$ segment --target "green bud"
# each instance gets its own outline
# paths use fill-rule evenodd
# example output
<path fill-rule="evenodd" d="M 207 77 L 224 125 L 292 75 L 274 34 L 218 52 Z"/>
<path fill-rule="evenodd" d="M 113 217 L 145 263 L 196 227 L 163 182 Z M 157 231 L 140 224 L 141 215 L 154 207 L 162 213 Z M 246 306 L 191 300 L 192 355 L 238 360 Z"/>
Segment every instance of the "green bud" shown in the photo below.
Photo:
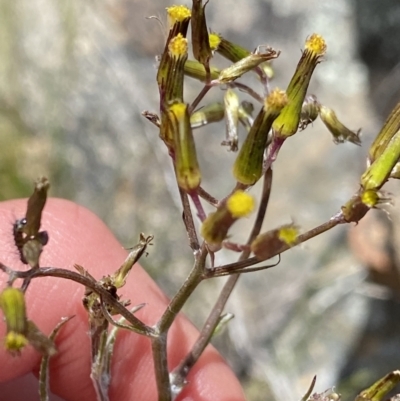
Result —
<path fill-rule="evenodd" d="M 398 103 L 392 111 L 385 122 L 381 130 L 376 137 L 371 146 L 369 150 L 368 163 L 371 164 L 379 157 L 386 148 L 388 144 L 392 138 L 400 129 L 400 103 Z"/>
<path fill-rule="evenodd" d="M 188 60 L 185 62 L 184 69 L 184 73 L 185 75 L 198 80 L 202 82 L 205 82 L 207 78 L 206 75 L 206 71 L 204 66 L 200 63 L 196 61 L 192 60 Z M 214 67 L 210 67 L 210 79 L 213 80 L 217 80 L 220 73 L 220 71 L 218 68 Z"/>
<path fill-rule="evenodd" d="M 400 155 L 400 130 L 395 133 L 387 144 L 385 148 L 381 148 L 382 151 L 379 156 L 368 168 L 361 177 L 361 184 L 364 189 L 380 189 L 390 176 L 393 169 L 399 161 Z"/>
<path fill-rule="evenodd" d="M 335 144 L 342 143 L 346 141 L 350 142 L 357 145 L 361 145 L 360 137 L 361 129 L 355 132 L 350 130 L 341 123 L 338 119 L 334 111 L 320 104 L 320 114 L 321 119 L 333 136 L 333 140 Z"/>
<path fill-rule="evenodd" d="M 264 154 L 267 144 L 268 134 L 274 121 L 285 106 L 287 102 L 287 98 L 285 92 L 275 88 L 266 99 L 264 107 L 260 111 L 253 124 L 240 150 L 233 167 L 233 175 L 237 181 L 245 185 L 252 185 L 256 183 L 262 175 L 263 171 L 263 162 Z"/>
<path fill-rule="evenodd" d="M 21 290 L 11 287 L 7 287 L 0 293 L 0 307 L 3 312 L 7 328 L 7 332 L 5 340 L 5 347 L 9 352 L 17 354 L 27 345 L 28 341 L 26 336 L 28 331 L 28 323 L 26 314 L 26 310 L 24 294 Z"/>
<path fill-rule="evenodd" d="M 222 37 L 220 34 L 214 32 L 210 34 L 210 41 L 212 36 L 216 36 L 212 43 L 215 43 L 214 47 L 216 48 L 217 53 L 232 62 L 235 63 L 252 54 L 251 52 L 241 46 L 231 42 Z"/>
<path fill-rule="evenodd" d="M 396 370 L 388 374 L 381 379 L 376 382 L 369 388 L 361 392 L 355 399 L 355 401 L 382 401 L 386 395 L 400 383 L 400 371 Z"/>
<path fill-rule="evenodd" d="M 288 98 L 287 104 L 273 124 L 274 133 L 277 138 L 286 138 L 296 133 L 299 126 L 301 115 L 301 111 L 308 87 L 312 74 L 316 66 L 320 61 L 326 50 L 326 45 L 324 40 L 320 35 L 314 34 L 307 39 L 303 53 L 292 78 L 286 91 Z"/>
<path fill-rule="evenodd" d="M 190 11 L 187 7 L 183 6 L 174 6 L 167 8 L 168 19 L 170 28 L 168 36 L 163 53 L 161 57 L 160 63 L 157 74 L 157 80 L 161 95 L 165 92 L 164 88 L 168 79 L 168 75 L 170 74 L 170 58 L 169 49 L 170 41 L 177 36 L 180 35 L 184 38 L 186 38 L 187 31 L 189 24 L 191 15 Z"/>
<path fill-rule="evenodd" d="M 175 167 L 178 184 L 181 188 L 187 192 L 191 192 L 198 188 L 201 182 L 201 175 L 197 159 L 197 155 L 191 127 L 189 114 L 187 105 L 182 103 L 176 103 L 169 107 L 169 112 L 168 112 L 174 136 L 174 153 Z"/>
<path fill-rule="evenodd" d="M 191 25 L 192 29 L 192 43 L 193 55 L 199 62 L 205 66 L 208 66 L 209 61 L 212 56 L 205 14 L 205 7 L 207 3 L 203 6 L 202 4 L 202 0 L 193 0 Z"/>

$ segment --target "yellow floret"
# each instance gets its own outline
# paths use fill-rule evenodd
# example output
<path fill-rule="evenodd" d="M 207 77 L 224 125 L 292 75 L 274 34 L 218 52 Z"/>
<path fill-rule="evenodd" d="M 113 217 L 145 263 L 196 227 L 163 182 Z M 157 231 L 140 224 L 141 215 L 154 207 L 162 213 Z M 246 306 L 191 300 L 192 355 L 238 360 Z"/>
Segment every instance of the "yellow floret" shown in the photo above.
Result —
<path fill-rule="evenodd" d="M 380 199 L 379 194 L 377 191 L 373 190 L 365 190 L 361 195 L 361 199 L 362 203 L 371 208 L 375 207 L 379 202 Z"/>
<path fill-rule="evenodd" d="M 171 39 L 168 49 L 170 54 L 175 57 L 178 57 L 186 55 L 188 50 L 188 46 L 187 39 L 183 37 L 183 35 L 179 33 L 178 35 Z"/>
<path fill-rule="evenodd" d="M 295 245 L 299 232 L 298 228 L 293 225 L 288 225 L 280 228 L 278 232 L 278 236 L 281 241 L 290 246 Z"/>
<path fill-rule="evenodd" d="M 285 91 L 278 89 L 280 88 L 274 88 L 276 89 L 272 90 L 265 100 L 264 108 L 265 110 L 266 111 L 271 108 L 278 110 L 280 110 L 288 103 L 288 99 Z"/>
<path fill-rule="evenodd" d="M 215 33 L 210 33 L 209 35 L 209 39 L 210 49 L 213 51 L 215 51 L 218 47 L 221 42 L 221 39 L 219 35 Z"/>
<path fill-rule="evenodd" d="M 232 194 L 227 201 L 227 207 L 232 216 L 235 218 L 245 217 L 253 211 L 255 206 L 254 198 L 250 195 L 243 191 L 239 190 Z"/>
<path fill-rule="evenodd" d="M 168 7 L 166 8 L 168 15 L 171 20 L 171 21 L 176 22 L 174 21 L 180 22 L 186 19 L 191 17 L 191 11 L 188 7 L 181 5 L 173 5 L 175 6 Z"/>
<path fill-rule="evenodd" d="M 19 351 L 23 348 L 28 344 L 28 341 L 26 337 L 22 334 L 13 331 L 9 331 L 11 332 L 8 332 L 5 338 L 5 348 L 9 351 L 14 352 Z"/>
<path fill-rule="evenodd" d="M 305 45 L 305 49 L 312 53 L 313 53 L 317 56 L 322 56 L 325 52 L 327 47 L 324 38 L 320 35 L 316 34 L 312 34 L 306 41 Z"/>

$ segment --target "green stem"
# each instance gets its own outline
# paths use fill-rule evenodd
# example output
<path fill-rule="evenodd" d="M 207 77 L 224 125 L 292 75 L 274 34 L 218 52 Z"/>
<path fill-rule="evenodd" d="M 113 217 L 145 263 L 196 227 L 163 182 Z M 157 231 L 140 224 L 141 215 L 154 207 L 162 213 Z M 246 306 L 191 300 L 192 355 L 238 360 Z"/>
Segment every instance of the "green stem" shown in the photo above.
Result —
<path fill-rule="evenodd" d="M 182 286 L 169 304 L 156 326 L 156 331 L 161 334 L 167 332 L 172 324 L 176 316 L 180 311 L 187 300 L 201 281 L 205 267 L 206 259 L 208 252 L 204 244 L 203 245 L 192 269 L 189 275 Z"/>
<path fill-rule="evenodd" d="M 158 393 L 158 401 L 171 401 L 172 399 L 168 368 L 165 368 L 168 366 L 167 361 L 167 332 L 165 332 L 160 334 L 156 337 L 151 339 L 153 358 L 156 380 L 157 387 Z"/>

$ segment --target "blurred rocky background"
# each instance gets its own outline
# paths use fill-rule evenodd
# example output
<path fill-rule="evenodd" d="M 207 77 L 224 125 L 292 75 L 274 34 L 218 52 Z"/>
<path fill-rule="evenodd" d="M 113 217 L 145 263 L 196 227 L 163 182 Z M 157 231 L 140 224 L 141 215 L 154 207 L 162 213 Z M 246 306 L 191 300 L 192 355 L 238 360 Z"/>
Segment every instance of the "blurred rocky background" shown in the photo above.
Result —
<path fill-rule="evenodd" d="M 0 0 L 0 199 L 29 196 L 34 178 L 42 174 L 50 178 L 52 196 L 67 198 L 88 207 L 106 222 L 126 248 L 135 244 L 140 232 L 155 235 L 155 245 L 142 263 L 169 296 L 173 295 L 191 268 L 192 258 L 183 226 L 179 224 L 181 213 L 170 162 L 156 129 L 140 116 L 142 110 L 158 111 L 155 56 L 162 52 L 165 35 L 165 8 L 172 2 L 135 0 Z M 243 275 L 227 308 L 236 315 L 227 331 L 214 342 L 235 370 L 245 387 L 250 401 L 274 400 L 298 400 L 306 391 L 314 374 L 318 375 L 316 390 L 321 391 L 333 386 L 347 399 L 387 372 L 400 366 L 400 322 L 398 260 L 400 210 L 398 205 L 390 209 L 391 220 L 382 212 L 373 212 L 355 228 L 341 227 L 284 254 L 280 265 L 268 271 Z M 392 107 L 400 100 L 400 3 L 396 0 L 338 0 L 334 2 L 311 0 L 213 0 L 207 7 L 208 26 L 251 50 L 263 43 L 283 51 L 276 62 L 273 86 L 286 87 L 297 64 L 306 37 L 314 32 L 322 34 L 329 45 L 325 61 L 317 67 L 310 89 L 322 103 L 334 109 L 341 120 L 352 129 L 363 128 L 361 148 L 352 144 L 334 145 L 326 128 L 318 121 L 286 143 L 274 167 L 274 184 L 265 230 L 294 220 L 305 231 L 329 219 L 357 189 L 369 145 Z M 222 122 L 195 133 L 204 179 L 204 187 L 220 199 L 233 187 L 231 166 L 235 156 L 219 145 L 225 136 Z M 184 310 L 200 328 L 225 280 L 218 279 L 202 284 Z M 251 221 L 236 226 L 233 239 L 245 240 Z M 187 101 L 192 101 L 201 86 L 188 80 Z M 235 256 L 227 252 L 220 255 L 219 262 L 233 261 Z M 204 102 L 223 96 L 223 91 L 216 89 Z M 388 186 L 395 199 L 399 192 L 397 182 Z"/>

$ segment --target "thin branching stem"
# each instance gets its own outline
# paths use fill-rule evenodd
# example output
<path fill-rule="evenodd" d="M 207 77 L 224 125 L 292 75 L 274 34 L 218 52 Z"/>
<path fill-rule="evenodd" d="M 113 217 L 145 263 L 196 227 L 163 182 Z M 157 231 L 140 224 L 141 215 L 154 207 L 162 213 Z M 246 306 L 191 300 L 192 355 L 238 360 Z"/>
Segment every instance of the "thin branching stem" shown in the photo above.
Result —
<path fill-rule="evenodd" d="M 205 269 L 206 258 L 208 254 L 208 251 L 204 243 L 203 244 L 198 257 L 197 256 L 193 267 L 189 275 L 182 286 L 169 304 L 156 326 L 157 327 L 156 331 L 159 333 L 164 333 L 170 328 L 176 316 L 180 311 L 187 300 L 201 281 L 203 276 L 203 272 Z"/>
<path fill-rule="evenodd" d="M 231 85 L 239 89 L 241 91 L 246 93 L 250 96 L 254 98 L 257 102 L 262 103 L 264 102 L 264 98 L 251 88 L 244 84 L 239 82 L 235 82 Z"/>
<path fill-rule="evenodd" d="M 50 267 L 46 267 L 38 269 L 33 269 L 23 272 L 15 271 L 0 263 L 0 269 L 9 274 L 11 273 L 14 277 L 20 278 L 31 281 L 33 279 L 40 277 L 56 277 L 71 280 L 83 285 L 89 288 L 100 296 L 106 302 L 119 314 L 125 318 L 132 326 L 132 331 L 152 338 L 155 334 L 154 329 L 146 325 L 136 317 L 115 298 L 103 287 L 89 278 L 75 272 L 66 269 Z"/>
<path fill-rule="evenodd" d="M 193 112 L 205 96 L 211 88 L 213 86 L 209 84 L 205 84 L 203 88 L 190 106 L 189 109 L 189 114 L 192 114 Z"/>
<path fill-rule="evenodd" d="M 215 275 L 219 276 L 221 273 L 225 273 L 235 274 L 239 271 L 247 267 L 252 266 L 265 260 L 269 259 L 278 255 L 279 254 L 284 252 L 290 248 L 290 245 L 285 244 L 279 249 L 272 249 L 270 254 L 261 260 L 257 259 L 256 257 L 252 257 L 245 260 L 221 266 L 206 270 L 204 278 L 211 278 Z M 332 218 L 328 221 L 298 236 L 297 241 L 297 245 L 298 245 L 306 241 L 327 231 L 340 224 L 346 223 L 339 214 L 338 217 Z"/>
<path fill-rule="evenodd" d="M 234 274 L 229 277 L 222 290 L 212 310 L 203 327 L 197 340 L 191 350 L 181 362 L 174 370 L 172 376 L 174 381 L 174 385 L 179 388 L 183 387 L 187 376 L 190 370 L 198 360 L 211 339 L 215 329 L 218 323 L 223 310 L 239 278 L 240 274 Z M 264 182 L 261 200 L 255 222 L 247 243 L 250 244 L 259 233 L 261 228 L 268 204 L 269 200 L 272 183 L 272 170 L 269 169 L 264 176 Z M 248 259 L 251 250 L 244 250 L 240 256 L 239 261 Z"/>
<path fill-rule="evenodd" d="M 171 401 L 172 399 L 171 389 L 168 369 L 167 358 L 167 332 L 165 332 L 160 334 L 151 340 L 152 346 L 153 359 L 158 393 L 158 401 Z"/>
<path fill-rule="evenodd" d="M 196 252 L 200 249 L 200 245 L 198 239 L 196 230 L 190 205 L 187 193 L 183 191 L 183 190 L 179 188 L 181 199 L 183 210 L 183 219 L 188 236 L 191 249 Z"/>

